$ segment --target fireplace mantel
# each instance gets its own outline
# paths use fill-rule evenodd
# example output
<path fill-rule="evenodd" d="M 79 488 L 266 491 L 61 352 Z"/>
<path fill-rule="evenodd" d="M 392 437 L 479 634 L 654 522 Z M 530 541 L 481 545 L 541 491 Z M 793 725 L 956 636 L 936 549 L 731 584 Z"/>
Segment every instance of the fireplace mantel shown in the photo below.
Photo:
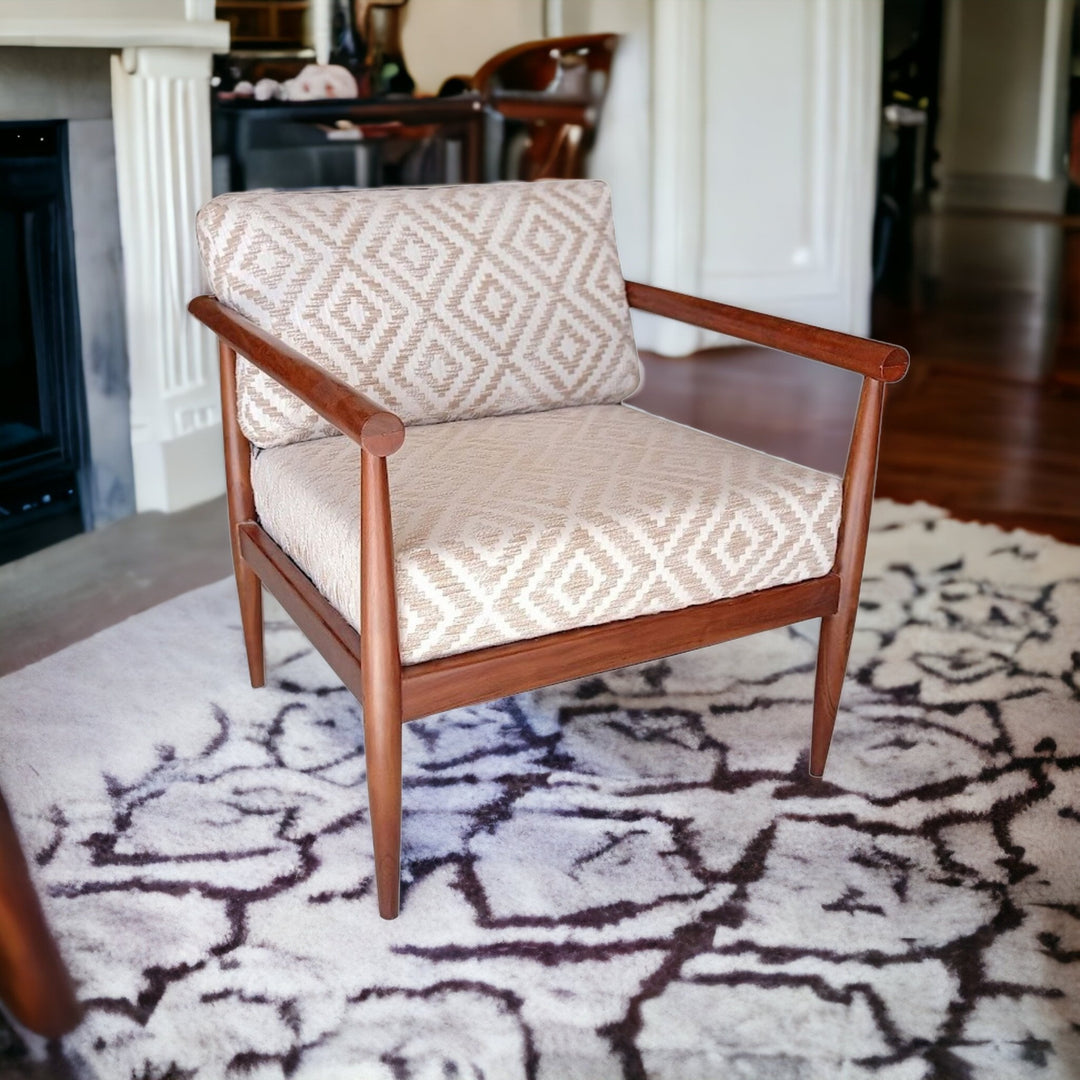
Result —
<path fill-rule="evenodd" d="M 227 51 L 229 42 L 228 23 L 221 21 L 194 21 L 182 18 L 162 19 L 151 18 L 141 19 L 103 18 L 80 16 L 65 18 L 50 17 L 4 17 L 0 22 L 0 46 L 32 47 L 113 48 L 149 47 L 188 47 L 220 52 Z"/>
<path fill-rule="evenodd" d="M 186 302 L 202 290 L 202 275 L 194 235 L 194 214 L 211 196 L 210 79 L 213 53 L 229 50 L 228 23 L 215 20 L 212 0 L 69 0 L 0 0 L 0 46 L 112 50 L 110 78 L 124 284 L 124 304 L 130 385 L 131 438 L 136 510 L 178 510 L 224 491 L 216 356 L 211 336 L 186 315 Z"/>

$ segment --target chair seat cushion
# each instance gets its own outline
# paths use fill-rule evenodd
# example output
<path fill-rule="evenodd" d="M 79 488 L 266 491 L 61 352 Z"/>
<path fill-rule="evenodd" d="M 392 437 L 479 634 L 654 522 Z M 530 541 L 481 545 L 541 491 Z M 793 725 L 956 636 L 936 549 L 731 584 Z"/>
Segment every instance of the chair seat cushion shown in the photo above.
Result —
<path fill-rule="evenodd" d="M 514 640 L 697 604 L 825 575 L 833 563 L 841 499 L 840 479 L 621 405 L 597 405 L 409 428 L 403 448 L 389 459 L 402 659 L 410 664 Z M 355 628 L 359 619 L 359 466 L 357 445 L 341 435 L 260 451 L 253 460 L 252 476 L 257 512 L 263 527 Z"/>

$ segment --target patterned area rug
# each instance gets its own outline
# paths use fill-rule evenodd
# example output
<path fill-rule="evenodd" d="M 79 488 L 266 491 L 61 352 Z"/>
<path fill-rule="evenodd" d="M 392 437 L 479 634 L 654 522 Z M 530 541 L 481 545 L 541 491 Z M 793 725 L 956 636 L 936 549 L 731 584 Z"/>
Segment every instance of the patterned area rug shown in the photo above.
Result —
<path fill-rule="evenodd" d="M 937 509 L 878 504 L 856 641 L 826 781 L 806 778 L 815 627 L 813 623 L 415 723 L 406 728 L 405 891 L 401 918 L 380 922 L 373 897 L 359 708 L 286 619 L 270 621 L 268 688 L 247 686 L 231 582 L 186 595 L 0 681 L 0 782 L 17 816 L 45 903 L 88 1010 L 82 1027 L 51 1047 L 15 1029 L 0 1030 L 0 1075 L 94 1078 L 619 1078 L 887 1079 L 1080 1077 L 1080 550 L 1038 537 L 952 521 Z"/>

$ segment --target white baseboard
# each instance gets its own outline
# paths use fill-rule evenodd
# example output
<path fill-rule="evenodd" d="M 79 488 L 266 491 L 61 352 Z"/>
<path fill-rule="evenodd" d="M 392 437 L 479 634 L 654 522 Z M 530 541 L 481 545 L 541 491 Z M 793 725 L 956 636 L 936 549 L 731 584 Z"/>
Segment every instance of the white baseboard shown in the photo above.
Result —
<path fill-rule="evenodd" d="M 221 424 L 215 424 L 172 440 L 133 442 L 133 457 L 137 512 L 155 510 L 175 512 L 216 497 L 225 491 Z"/>

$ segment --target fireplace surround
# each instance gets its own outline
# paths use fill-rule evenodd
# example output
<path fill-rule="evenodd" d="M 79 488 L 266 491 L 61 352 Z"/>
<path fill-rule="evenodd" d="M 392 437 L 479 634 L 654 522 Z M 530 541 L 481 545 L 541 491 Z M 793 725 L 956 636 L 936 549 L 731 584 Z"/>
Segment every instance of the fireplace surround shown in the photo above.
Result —
<path fill-rule="evenodd" d="M 90 455 L 97 460 L 96 433 L 102 445 L 117 440 L 116 392 L 111 420 L 94 429 L 94 398 L 102 382 L 123 383 L 125 420 L 120 437 L 129 456 L 129 510 L 178 510 L 223 492 L 216 357 L 210 336 L 185 315 L 187 299 L 201 291 L 202 281 L 193 228 L 195 211 L 211 196 L 210 79 L 212 54 L 228 50 L 228 24 L 214 20 L 214 0 L 97 0 L 92 6 L 78 0 L 41 0 L 37 4 L 0 0 L 0 121 L 77 119 L 105 123 L 113 155 L 103 188 L 100 154 L 93 160 L 98 173 L 94 180 L 72 173 L 72 200 L 76 207 L 74 236 L 79 276 L 79 299 L 112 279 L 105 300 L 119 329 L 120 345 L 82 333 L 82 347 L 90 409 Z M 122 254 L 83 273 L 78 204 L 112 199 Z M 106 520 L 123 512 L 122 468 L 91 501 L 108 508 L 96 520 Z M 104 110 L 88 118 L 84 98 L 97 96 L 104 85 Z M 27 57 L 40 55 L 50 75 L 42 78 Z M 89 95 L 77 80 L 89 78 Z"/>

